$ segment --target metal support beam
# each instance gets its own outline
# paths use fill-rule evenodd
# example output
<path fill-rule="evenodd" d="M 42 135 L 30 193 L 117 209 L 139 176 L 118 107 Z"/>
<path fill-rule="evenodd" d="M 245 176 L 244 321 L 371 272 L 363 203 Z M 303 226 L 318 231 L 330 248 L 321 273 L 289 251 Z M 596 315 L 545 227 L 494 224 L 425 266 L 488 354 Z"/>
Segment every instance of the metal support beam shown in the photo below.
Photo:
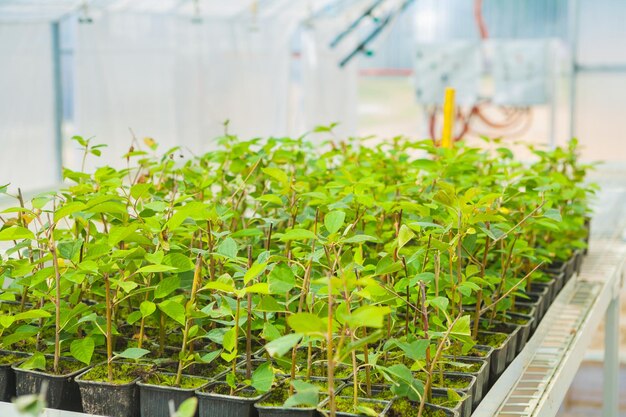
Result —
<path fill-rule="evenodd" d="M 63 93 L 61 69 L 61 56 L 60 33 L 60 24 L 58 21 L 51 23 L 52 52 L 53 82 L 54 93 L 53 91 L 54 101 L 54 124 L 55 146 L 55 160 L 57 179 L 60 183 L 62 180 L 63 153 Z"/>
<path fill-rule="evenodd" d="M 605 349 L 604 362 L 603 395 L 603 417 L 619 417 L 619 316 L 620 312 L 619 305 L 619 293 L 616 293 L 611 301 L 606 312 L 605 331 Z"/>
<path fill-rule="evenodd" d="M 569 108 L 570 112 L 569 129 L 569 139 L 576 137 L 576 110 L 577 88 L 577 73 L 578 67 L 577 63 L 578 37 L 580 18 L 580 0 L 569 0 L 568 40 L 571 57 L 570 66 L 570 87 Z"/>

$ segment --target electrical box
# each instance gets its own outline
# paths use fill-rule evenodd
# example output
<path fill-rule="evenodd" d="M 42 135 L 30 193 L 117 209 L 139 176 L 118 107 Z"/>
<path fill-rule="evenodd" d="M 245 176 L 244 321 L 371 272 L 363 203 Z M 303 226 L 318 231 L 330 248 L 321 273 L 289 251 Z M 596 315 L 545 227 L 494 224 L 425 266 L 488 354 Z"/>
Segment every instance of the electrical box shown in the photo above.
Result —
<path fill-rule="evenodd" d="M 550 91 L 553 80 L 552 74 L 554 50 L 549 40 L 502 40 L 493 42 L 492 71 L 494 86 L 493 103 L 499 105 L 523 107 L 542 104 L 546 104 L 550 99 Z"/>
<path fill-rule="evenodd" d="M 415 84 L 416 98 L 419 103 L 430 105 L 435 104 L 442 105 L 446 87 L 453 87 L 456 91 L 456 103 L 460 105 L 472 105 L 476 103 L 479 97 L 479 88 L 482 69 L 482 65 L 480 44 L 476 42 L 460 41 L 455 42 L 420 44 L 416 45 L 415 58 Z"/>

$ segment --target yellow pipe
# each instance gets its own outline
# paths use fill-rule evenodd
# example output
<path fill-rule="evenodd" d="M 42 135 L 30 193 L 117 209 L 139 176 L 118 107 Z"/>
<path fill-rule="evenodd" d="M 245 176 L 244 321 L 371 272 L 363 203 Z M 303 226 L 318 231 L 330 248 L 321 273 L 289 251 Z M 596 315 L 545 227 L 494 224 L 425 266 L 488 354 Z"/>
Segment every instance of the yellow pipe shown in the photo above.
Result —
<path fill-rule="evenodd" d="M 447 87 L 445 91 L 445 95 L 443 109 L 443 124 L 441 146 L 445 148 L 452 148 L 453 144 L 452 136 L 454 124 L 455 98 L 455 91 L 452 87 Z"/>

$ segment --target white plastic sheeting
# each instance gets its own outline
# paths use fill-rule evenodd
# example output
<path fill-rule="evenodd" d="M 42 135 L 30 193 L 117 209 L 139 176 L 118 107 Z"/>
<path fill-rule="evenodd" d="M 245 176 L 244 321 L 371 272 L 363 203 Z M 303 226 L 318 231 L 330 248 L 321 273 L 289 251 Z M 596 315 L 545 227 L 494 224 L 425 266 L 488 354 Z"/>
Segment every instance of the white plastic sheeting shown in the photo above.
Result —
<path fill-rule="evenodd" d="M 58 182 L 58 162 L 55 158 L 55 130 L 54 91 L 52 56 L 52 35 L 50 23 L 0 24 L 0 186 L 10 182 L 15 187 L 30 190 L 52 186 Z"/>
<path fill-rule="evenodd" d="M 348 48 L 340 46 L 333 49 L 329 48 L 329 43 L 336 34 L 337 28 L 349 24 L 345 20 L 345 16 L 336 16 L 317 19 L 312 24 L 305 27 L 302 32 L 302 130 L 307 130 L 320 125 L 326 126 L 332 123 L 339 123 L 334 130 L 339 135 L 352 135 L 356 134 L 358 90 L 357 76 L 358 66 L 355 59 L 342 68 L 338 66 L 338 62 L 348 53 Z"/>
<path fill-rule="evenodd" d="M 290 43 L 296 25 L 286 15 L 284 20 L 224 19 L 207 19 L 194 23 L 188 18 L 179 16 L 105 13 L 89 24 L 78 24 L 75 57 L 75 133 L 86 137 L 95 136 L 95 141 L 109 144 L 107 155 L 119 156 L 126 152 L 132 141 L 131 129 L 138 138 L 152 137 L 165 149 L 177 145 L 199 152 L 210 149 L 212 140 L 223 132 L 223 122 L 230 120 L 229 131 L 244 137 L 288 134 L 288 102 L 290 79 Z"/>

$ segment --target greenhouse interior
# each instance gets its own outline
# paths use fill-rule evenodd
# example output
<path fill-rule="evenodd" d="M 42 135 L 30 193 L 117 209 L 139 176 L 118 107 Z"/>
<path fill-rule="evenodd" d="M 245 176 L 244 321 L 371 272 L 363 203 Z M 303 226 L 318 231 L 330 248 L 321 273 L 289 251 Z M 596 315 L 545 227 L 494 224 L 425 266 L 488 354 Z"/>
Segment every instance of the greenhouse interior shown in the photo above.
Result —
<path fill-rule="evenodd" d="M 626 320 L 626 289 L 626 137 L 620 132 L 626 117 L 626 1 L 617 0 L 0 0 L 0 417 L 329 417 L 344 416 L 431 417 L 626 417 Z"/>

